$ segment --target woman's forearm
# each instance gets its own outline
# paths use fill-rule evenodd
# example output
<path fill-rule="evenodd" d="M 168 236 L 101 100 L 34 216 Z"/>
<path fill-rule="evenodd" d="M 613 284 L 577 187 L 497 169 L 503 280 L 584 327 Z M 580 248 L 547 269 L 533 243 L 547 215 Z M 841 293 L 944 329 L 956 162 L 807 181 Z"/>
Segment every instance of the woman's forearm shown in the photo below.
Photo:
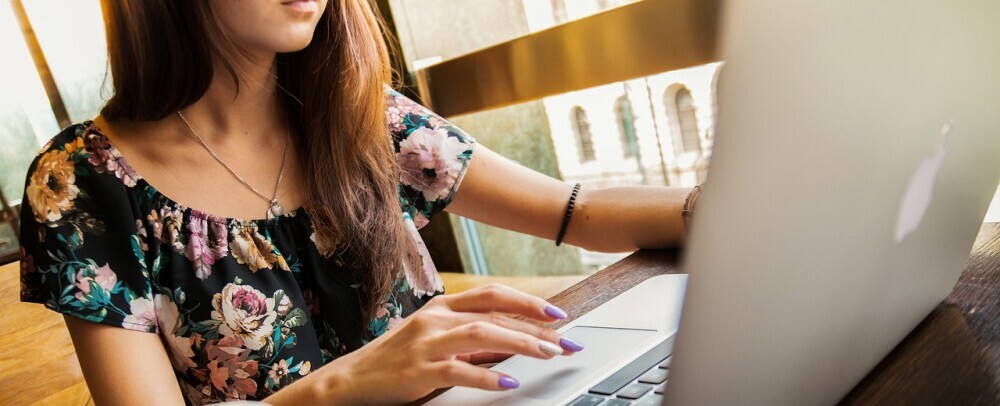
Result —
<path fill-rule="evenodd" d="M 591 250 L 606 252 L 623 252 L 646 248 L 665 248 L 678 246 L 682 243 L 684 235 L 684 227 L 681 210 L 691 188 L 685 187 L 614 187 L 580 191 L 572 219 L 567 229 L 565 242 Z"/>
<path fill-rule="evenodd" d="M 346 395 L 350 393 L 350 386 L 345 375 L 339 372 L 337 362 L 332 362 L 315 371 L 311 374 L 290 384 L 263 400 L 263 402 L 275 406 L 311 405 L 332 404 L 350 404 L 351 402 Z"/>
<path fill-rule="evenodd" d="M 478 144 L 476 158 L 472 159 L 461 188 L 446 210 L 452 213 L 494 226 L 543 238 L 556 239 L 573 189 L 573 184 L 558 180 L 520 165 Z M 608 252 L 623 252 L 643 248 L 667 248 L 681 244 L 684 234 L 681 210 L 691 187 L 616 187 L 601 189 L 590 189 L 585 186 L 580 191 L 563 242 L 592 250 Z"/>

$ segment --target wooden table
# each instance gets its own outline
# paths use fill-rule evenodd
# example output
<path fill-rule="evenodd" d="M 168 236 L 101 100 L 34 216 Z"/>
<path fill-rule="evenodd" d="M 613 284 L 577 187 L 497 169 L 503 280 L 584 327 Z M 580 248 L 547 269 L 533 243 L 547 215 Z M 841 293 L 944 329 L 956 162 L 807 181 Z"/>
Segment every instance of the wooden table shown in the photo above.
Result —
<path fill-rule="evenodd" d="M 985 223 L 981 230 L 963 273 L 950 295 L 936 308 L 844 398 L 841 404 L 860 405 L 889 404 L 984 405 L 1000 405 L 1000 223 Z"/>
<path fill-rule="evenodd" d="M 1000 405 L 1000 289 L 1000 223 L 986 223 L 982 228 L 966 267 L 951 295 L 930 314 L 839 403 L 846 405 Z M 679 272 L 677 251 L 640 251 L 551 297 L 550 301 L 566 310 L 571 315 L 582 315 L 630 288 L 653 276 Z M 570 320 L 553 325 L 556 329 Z"/>

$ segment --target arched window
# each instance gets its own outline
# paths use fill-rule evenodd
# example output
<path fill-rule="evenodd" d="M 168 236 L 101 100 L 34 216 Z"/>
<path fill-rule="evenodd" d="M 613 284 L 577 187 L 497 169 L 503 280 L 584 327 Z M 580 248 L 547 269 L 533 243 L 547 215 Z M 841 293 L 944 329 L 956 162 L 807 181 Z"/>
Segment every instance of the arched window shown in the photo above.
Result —
<path fill-rule="evenodd" d="M 581 106 L 576 106 L 572 108 L 571 117 L 571 121 L 574 132 L 576 136 L 580 162 L 587 162 L 595 160 L 596 156 L 594 151 L 592 135 L 590 128 L 590 124 L 585 110 Z"/>
<path fill-rule="evenodd" d="M 678 120 L 680 126 L 682 146 L 684 152 L 693 152 L 700 151 L 699 131 L 698 129 L 696 111 L 692 97 L 688 89 L 685 87 L 679 90 L 675 96 Z"/>
<path fill-rule="evenodd" d="M 675 138 L 674 141 L 680 153 L 691 153 L 689 152 L 701 153 L 700 134 L 698 127 L 696 109 L 694 105 L 694 101 L 689 90 L 681 85 L 669 87 L 665 96 L 664 101 L 670 123 L 676 138 L 679 134 L 679 139 Z"/>
<path fill-rule="evenodd" d="M 631 103 L 626 96 L 621 96 L 616 101 L 615 105 L 616 115 L 623 152 L 623 158 L 635 158 L 638 154 L 638 149 L 636 132 L 634 122 L 635 118 Z"/>
<path fill-rule="evenodd" d="M 565 4 L 565 0 L 550 0 L 550 3 L 552 10 L 554 22 L 558 24 L 566 22 L 567 18 L 567 14 Z"/>
<path fill-rule="evenodd" d="M 615 7 L 627 2 L 627 0 L 598 0 L 598 10 L 606 10 L 610 8 Z"/>

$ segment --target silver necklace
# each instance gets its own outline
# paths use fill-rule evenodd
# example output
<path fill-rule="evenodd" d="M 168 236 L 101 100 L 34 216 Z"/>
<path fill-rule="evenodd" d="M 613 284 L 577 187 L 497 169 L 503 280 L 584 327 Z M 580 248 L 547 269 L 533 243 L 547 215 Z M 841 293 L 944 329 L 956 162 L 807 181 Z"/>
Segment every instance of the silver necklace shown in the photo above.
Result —
<path fill-rule="evenodd" d="M 211 156 L 223 166 L 244 185 L 264 200 L 270 203 L 266 215 L 267 220 L 280 216 L 284 213 L 283 207 L 278 203 L 277 196 L 283 177 L 287 155 L 288 139 L 288 135 L 286 131 L 286 138 L 283 150 L 281 165 L 276 183 L 271 197 L 269 198 L 248 182 L 231 167 L 225 162 L 221 158 L 215 151 L 211 149 L 180 111 L 176 113 L 186 125 L 193 135 L 196 140 L 208 151 Z"/>

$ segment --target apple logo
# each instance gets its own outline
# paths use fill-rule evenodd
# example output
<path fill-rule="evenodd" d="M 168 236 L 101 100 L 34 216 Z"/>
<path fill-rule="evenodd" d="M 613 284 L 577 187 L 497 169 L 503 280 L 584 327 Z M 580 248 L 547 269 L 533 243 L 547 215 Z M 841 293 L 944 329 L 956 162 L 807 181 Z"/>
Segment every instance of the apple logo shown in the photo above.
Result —
<path fill-rule="evenodd" d="M 903 197 L 899 211 L 895 232 L 895 243 L 901 243 L 907 236 L 918 228 L 930 205 L 933 197 L 933 193 L 938 176 L 948 152 L 947 139 L 953 127 L 953 121 L 949 120 L 941 129 L 941 138 L 938 146 L 934 153 L 923 160 L 914 173 Z"/>

